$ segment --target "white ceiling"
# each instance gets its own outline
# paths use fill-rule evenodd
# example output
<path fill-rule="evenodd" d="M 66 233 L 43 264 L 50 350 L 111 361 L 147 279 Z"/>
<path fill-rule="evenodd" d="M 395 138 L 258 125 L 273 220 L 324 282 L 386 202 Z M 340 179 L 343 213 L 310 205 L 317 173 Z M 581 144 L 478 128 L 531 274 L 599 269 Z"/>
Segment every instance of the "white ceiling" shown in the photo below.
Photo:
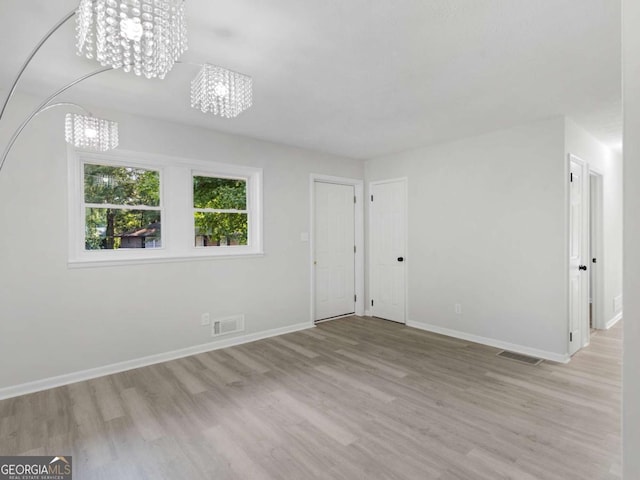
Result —
<path fill-rule="evenodd" d="M 561 114 L 568 115 L 612 147 L 621 143 L 621 41 L 619 0 L 283 0 L 187 0 L 190 50 L 183 57 L 184 61 L 216 63 L 254 77 L 254 106 L 236 119 L 222 119 L 193 110 L 189 105 L 189 83 L 198 68 L 189 64 L 177 65 L 164 81 L 150 81 L 117 71 L 106 73 L 80 84 L 65 98 L 194 125 L 359 158 L 370 157 L 499 129 L 507 126 Z M 37 41 L 57 20 L 77 6 L 78 0 L 1 0 L 0 88 L 6 89 L 25 56 Z M 30 66 L 21 88 L 30 93 L 52 90 L 99 66 L 74 54 L 74 25 L 72 20 L 54 35 Z"/>

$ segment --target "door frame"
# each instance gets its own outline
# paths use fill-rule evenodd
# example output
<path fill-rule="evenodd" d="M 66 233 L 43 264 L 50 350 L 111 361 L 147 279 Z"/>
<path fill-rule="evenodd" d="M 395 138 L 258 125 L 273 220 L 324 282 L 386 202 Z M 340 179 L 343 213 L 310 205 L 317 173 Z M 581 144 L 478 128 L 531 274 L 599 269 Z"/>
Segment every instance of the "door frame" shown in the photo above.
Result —
<path fill-rule="evenodd" d="M 343 185 L 353 186 L 356 200 L 354 207 L 354 238 L 356 249 L 354 261 L 355 295 L 355 315 L 363 316 L 365 312 L 364 305 L 365 300 L 364 287 L 364 181 L 359 179 L 311 173 L 309 183 L 310 198 L 309 227 L 309 255 L 310 277 L 310 323 L 315 326 L 315 298 L 316 294 L 315 285 L 315 271 L 314 264 L 315 242 L 315 182 Z"/>
<path fill-rule="evenodd" d="M 582 181 L 584 207 L 583 210 L 583 241 L 586 247 L 582 247 L 588 252 L 590 251 L 589 242 L 590 192 L 590 173 L 589 164 L 576 155 L 570 153 L 567 155 L 566 170 L 566 196 L 565 200 L 566 210 L 566 255 L 565 259 L 567 312 L 567 335 L 566 339 L 567 349 L 567 353 L 571 352 L 571 345 L 569 334 L 571 331 L 571 273 L 569 268 L 571 247 L 570 243 L 571 237 L 570 231 L 571 227 L 571 216 L 570 212 L 571 202 L 571 189 L 570 185 L 571 165 L 572 161 L 582 166 L 584 175 Z M 581 330 L 580 347 L 574 352 L 576 353 L 590 343 L 589 315 L 585 313 L 583 320 L 583 324 Z M 591 262 L 583 258 L 583 259 L 591 269 Z M 588 287 L 587 290 L 587 305 L 584 307 L 588 310 Z M 587 286 L 590 284 L 587 278 Z"/>
<path fill-rule="evenodd" d="M 590 278 L 594 280 L 591 289 L 593 293 L 592 300 L 593 326 L 597 329 L 606 329 L 606 320 L 604 314 L 604 263 L 606 260 L 604 257 L 604 213 L 603 191 L 604 185 L 604 173 L 600 170 L 594 167 L 589 166 L 590 191 L 590 233 L 594 231 L 595 241 L 590 246 L 590 252 L 594 254 L 597 261 L 595 269 L 590 256 L 589 263 L 591 269 Z M 596 184 L 595 192 L 591 191 L 591 177 L 595 178 Z M 595 208 L 591 208 L 592 204 Z M 594 192 L 593 198 L 591 196 Z"/>
<path fill-rule="evenodd" d="M 408 253 L 408 229 L 409 207 L 408 194 L 409 196 L 409 186 L 408 177 L 396 177 L 396 178 L 374 181 L 369 181 L 368 186 L 367 199 L 369 200 L 374 186 L 389 183 L 400 182 L 404 182 L 405 186 L 405 197 L 404 201 L 405 205 L 404 219 L 404 262 L 405 266 L 404 273 L 405 288 L 404 297 L 405 304 L 403 321 L 401 323 L 406 325 L 408 320 L 409 302 L 408 285 L 408 267 L 410 260 Z M 368 223 L 367 239 L 369 247 L 367 253 L 367 263 L 368 267 L 367 278 L 369 288 L 365 316 L 375 316 L 375 305 L 371 307 L 372 286 L 373 284 L 371 267 L 372 263 L 371 241 L 372 235 L 371 229 L 372 223 L 372 206 L 370 201 L 367 201 L 368 206 L 368 213 L 367 217 Z"/>

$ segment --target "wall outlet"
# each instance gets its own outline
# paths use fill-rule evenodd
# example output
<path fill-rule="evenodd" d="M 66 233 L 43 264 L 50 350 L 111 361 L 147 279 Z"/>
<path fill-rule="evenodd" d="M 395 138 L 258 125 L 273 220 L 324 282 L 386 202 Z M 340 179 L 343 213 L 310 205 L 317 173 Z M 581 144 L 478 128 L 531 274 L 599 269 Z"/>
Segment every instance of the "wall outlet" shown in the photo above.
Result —
<path fill-rule="evenodd" d="M 454 306 L 454 310 L 456 314 L 462 314 L 462 308 L 461 304 L 455 304 Z"/>
<path fill-rule="evenodd" d="M 206 312 L 208 313 L 203 313 L 201 316 L 201 326 L 206 326 L 210 325 L 211 322 L 210 313 Z"/>

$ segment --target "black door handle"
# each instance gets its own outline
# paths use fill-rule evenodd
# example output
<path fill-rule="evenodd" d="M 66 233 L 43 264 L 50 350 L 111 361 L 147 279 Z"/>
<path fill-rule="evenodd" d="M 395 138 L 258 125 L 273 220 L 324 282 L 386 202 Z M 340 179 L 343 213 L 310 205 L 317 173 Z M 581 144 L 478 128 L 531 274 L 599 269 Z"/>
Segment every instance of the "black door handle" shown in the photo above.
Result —
<path fill-rule="evenodd" d="M 398 257 L 397 260 L 398 262 L 402 262 L 404 261 L 404 257 Z"/>
<path fill-rule="evenodd" d="M 587 266 L 585 265 L 581 265 L 578 267 L 579 269 L 580 270 L 586 271 L 587 270 Z"/>

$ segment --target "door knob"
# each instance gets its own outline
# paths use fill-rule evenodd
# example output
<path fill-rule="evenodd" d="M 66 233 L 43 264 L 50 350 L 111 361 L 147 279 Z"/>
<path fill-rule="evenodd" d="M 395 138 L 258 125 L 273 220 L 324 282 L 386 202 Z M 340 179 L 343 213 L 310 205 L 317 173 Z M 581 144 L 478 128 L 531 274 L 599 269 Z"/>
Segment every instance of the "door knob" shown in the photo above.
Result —
<path fill-rule="evenodd" d="M 398 257 L 397 260 L 398 262 L 402 262 L 404 261 L 404 257 Z"/>
<path fill-rule="evenodd" d="M 578 267 L 579 269 L 580 270 L 586 271 L 587 270 L 587 266 L 585 265 L 581 265 Z"/>

